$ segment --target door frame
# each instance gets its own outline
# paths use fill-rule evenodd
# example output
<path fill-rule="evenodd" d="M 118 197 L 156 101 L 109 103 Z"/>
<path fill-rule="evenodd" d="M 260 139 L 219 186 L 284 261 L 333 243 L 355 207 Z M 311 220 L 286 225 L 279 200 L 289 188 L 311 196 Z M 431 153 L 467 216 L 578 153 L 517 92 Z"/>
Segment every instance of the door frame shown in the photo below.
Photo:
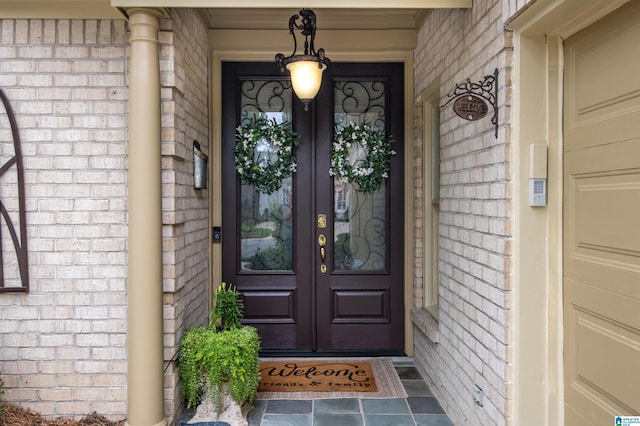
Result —
<path fill-rule="evenodd" d="M 585 28 L 630 0 L 592 0 L 587 4 L 582 0 L 539 0 L 532 2 L 506 26 L 514 31 L 513 90 L 513 221 L 513 280 L 513 391 L 512 414 L 515 425 L 564 425 L 563 304 L 563 257 L 562 253 L 563 171 L 562 107 L 563 103 L 563 40 Z M 529 180 L 529 148 L 530 144 L 546 144 L 548 151 L 548 207 L 530 207 L 528 202 Z"/>
<path fill-rule="evenodd" d="M 258 61 L 273 62 L 276 52 L 289 52 L 292 48 L 291 36 L 286 29 L 239 30 L 235 29 L 215 29 L 209 31 L 209 94 L 211 115 L 210 148 L 209 158 L 211 163 L 210 174 L 210 226 L 218 226 L 222 223 L 221 128 L 222 101 L 221 96 L 221 66 L 223 61 Z M 317 36 L 317 45 L 323 47 L 333 62 L 400 62 L 404 64 L 404 116 L 405 138 L 404 183 L 406 189 L 413 186 L 413 159 L 410 154 L 413 144 L 414 73 L 413 56 L 416 45 L 416 31 L 411 29 L 385 30 L 340 30 L 322 29 Z M 404 268 L 404 309 L 405 351 L 408 356 L 413 356 L 413 329 L 410 317 L 413 306 L 413 251 L 412 246 L 413 236 L 413 192 L 405 189 L 404 238 L 405 251 Z M 211 272 L 212 286 L 222 281 L 222 244 L 212 244 L 211 255 Z M 291 12 L 283 9 L 281 22 L 287 22 Z"/>

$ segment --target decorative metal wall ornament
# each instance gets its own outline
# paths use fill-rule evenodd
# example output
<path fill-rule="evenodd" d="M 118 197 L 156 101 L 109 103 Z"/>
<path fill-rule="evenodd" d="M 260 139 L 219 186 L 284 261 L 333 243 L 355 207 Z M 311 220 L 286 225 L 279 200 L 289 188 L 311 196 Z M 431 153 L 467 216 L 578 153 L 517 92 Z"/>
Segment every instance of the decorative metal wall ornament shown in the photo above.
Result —
<path fill-rule="evenodd" d="M 316 31 L 316 15 L 311 9 L 301 9 L 298 15 L 291 16 L 289 20 L 289 31 L 294 40 L 294 47 L 293 52 L 290 56 L 286 57 L 281 53 L 276 54 L 275 59 L 276 64 L 283 73 L 286 68 L 291 72 L 291 79 L 294 91 L 304 104 L 305 111 L 309 110 L 309 104 L 318 92 L 321 84 L 323 71 L 328 67 L 330 60 L 326 58 L 324 49 L 321 48 L 316 52 L 314 43 Z M 297 40 L 294 32 L 294 28 L 300 30 L 304 38 L 304 54 L 300 55 L 296 55 L 297 45 Z M 301 24 L 296 24 L 301 15 L 302 19 Z"/>
<path fill-rule="evenodd" d="M 464 83 L 457 84 L 454 90 L 447 95 L 450 99 L 441 106 L 442 109 L 452 102 L 454 112 L 463 119 L 474 121 L 479 120 L 486 116 L 488 112 L 487 101 L 493 108 L 493 114 L 491 121 L 495 128 L 495 136 L 497 139 L 498 133 L 498 124 L 497 85 L 498 69 L 496 68 L 493 75 L 486 75 L 483 80 L 473 84 L 468 78 Z"/>
<path fill-rule="evenodd" d="M 15 165 L 15 170 L 16 176 L 15 181 L 10 177 L 8 181 L 17 186 L 19 216 L 18 214 L 19 226 L 18 231 L 2 197 L 0 199 L 0 222 L 4 221 L 9 232 L 15 251 L 21 282 L 22 286 L 5 286 L 5 257 L 0 246 L 0 292 L 28 292 L 29 286 L 28 260 L 27 239 L 26 211 L 25 192 L 25 181 L 20 139 L 16 119 L 8 98 L 2 89 L 0 89 L 0 98 L 5 110 L 10 124 L 13 141 L 14 155 L 5 163 L 0 166 L 0 178 L 10 171 Z M 6 196 L 8 202 L 11 196 Z M 0 233 L 0 239 L 4 237 Z M 10 193 L 13 191 L 2 191 Z"/>

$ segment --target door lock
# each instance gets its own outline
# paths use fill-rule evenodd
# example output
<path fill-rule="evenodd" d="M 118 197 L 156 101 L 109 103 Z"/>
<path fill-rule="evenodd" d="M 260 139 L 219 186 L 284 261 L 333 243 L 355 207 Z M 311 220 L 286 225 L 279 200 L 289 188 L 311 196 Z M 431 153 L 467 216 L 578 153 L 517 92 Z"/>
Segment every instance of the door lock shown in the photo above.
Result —
<path fill-rule="evenodd" d="M 326 228 L 327 224 L 326 219 L 326 215 L 324 214 L 318 214 L 317 219 L 317 224 L 318 228 L 322 229 Z"/>

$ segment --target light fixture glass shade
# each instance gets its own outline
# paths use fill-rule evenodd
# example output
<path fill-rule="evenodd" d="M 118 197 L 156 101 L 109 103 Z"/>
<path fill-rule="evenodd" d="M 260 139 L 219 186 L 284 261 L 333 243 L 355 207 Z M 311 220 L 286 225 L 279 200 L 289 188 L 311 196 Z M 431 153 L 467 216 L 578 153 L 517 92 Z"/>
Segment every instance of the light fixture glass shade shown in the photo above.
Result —
<path fill-rule="evenodd" d="M 326 68 L 326 64 L 316 61 L 294 61 L 287 64 L 286 67 L 291 73 L 291 80 L 294 91 L 298 97 L 307 106 L 311 100 L 315 97 L 319 90 L 321 85 L 323 72 Z"/>

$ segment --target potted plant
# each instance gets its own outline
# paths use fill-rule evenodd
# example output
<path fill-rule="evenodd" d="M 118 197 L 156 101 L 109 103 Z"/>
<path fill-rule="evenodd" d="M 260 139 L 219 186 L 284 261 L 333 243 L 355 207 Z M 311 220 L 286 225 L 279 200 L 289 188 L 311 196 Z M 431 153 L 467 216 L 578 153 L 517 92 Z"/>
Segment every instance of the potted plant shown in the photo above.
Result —
<path fill-rule="evenodd" d="M 252 405 L 257 393 L 259 378 L 259 355 L 260 343 L 256 328 L 242 325 L 243 307 L 240 293 L 232 286 L 228 286 L 223 282 L 215 293 L 215 304 L 212 310 L 208 327 L 188 328 L 181 340 L 178 359 L 179 370 L 182 380 L 181 389 L 187 403 L 187 408 L 193 407 L 206 400 L 212 403 L 219 417 L 224 410 L 223 397 L 229 394 L 239 406 Z"/>

